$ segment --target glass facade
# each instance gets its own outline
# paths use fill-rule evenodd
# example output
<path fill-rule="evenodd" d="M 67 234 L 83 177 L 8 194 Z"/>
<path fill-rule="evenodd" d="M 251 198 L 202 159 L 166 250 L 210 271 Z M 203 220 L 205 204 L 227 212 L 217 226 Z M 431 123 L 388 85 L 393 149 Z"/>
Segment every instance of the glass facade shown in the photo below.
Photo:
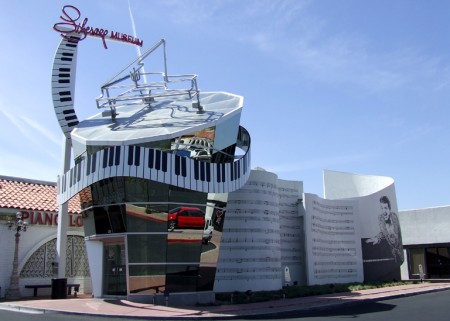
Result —
<path fill-rule="evenodd" d="M 208 200 L 208 194 L 184 189 L 161 183 L 139 178 L 117 177 L 97 182 L 90 186 L 91 199 L 84 204 L 92 204 L 84 209 L 85 235 L 102 241 L 104 245 L 103 274 L 103 295 L 127 295 L 203 291 L 212 291 L 221 239 L 221 233 L 227 203 L 223 201 Z"/>
<path fill-rule="evenodd" d="M 433 279 L 450 278 L 450 246 L 447 244 L 438 244 L 440 245 L 426 246 L 428 247 L 407 248 L 407 252 L 409 257 L 409 270 L 411 278 L 420 278 L 422 272 L 425 279 Z"/>

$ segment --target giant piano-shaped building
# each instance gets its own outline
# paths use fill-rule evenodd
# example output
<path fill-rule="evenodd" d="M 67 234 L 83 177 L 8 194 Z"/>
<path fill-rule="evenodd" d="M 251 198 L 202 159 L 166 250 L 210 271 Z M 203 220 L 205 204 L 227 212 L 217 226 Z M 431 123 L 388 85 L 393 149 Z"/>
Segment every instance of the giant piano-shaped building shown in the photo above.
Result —
<path fill-rule="evenodd" d="M 91 271 L 93 295 L 97 297 L 114 296 L 126 296 L 131 299 L 159 302 L 166 297 L 192 298 L 196 301 L 210 301 L 213 288 L 228 193 L 237 190 L 244 185 L 250 174 L 250 135 L 239 123 L 243 104 L 242 96 L 221 92 L 199 92 L 196 75 L 168 75 L 165 60 L 163 72 L 144 72 L 144 61 L 151 53 L 162 47 L 165 55 L 165 41 L 161 40 L 101 86 L 102 94 L 97 100 L 98 113 L 83 121 L 78 120 L 74 107 L 74 96 L 76 54 L 79 43 L 76 34 L 62 40 L 56 54 L 53 68 L 52 91 L 56 116 L 70 145 L 74 165 L 58 179 L 58 202 L 63 204 L 76 194 L 80 195 L 82 202 L 87 249 Z"/>

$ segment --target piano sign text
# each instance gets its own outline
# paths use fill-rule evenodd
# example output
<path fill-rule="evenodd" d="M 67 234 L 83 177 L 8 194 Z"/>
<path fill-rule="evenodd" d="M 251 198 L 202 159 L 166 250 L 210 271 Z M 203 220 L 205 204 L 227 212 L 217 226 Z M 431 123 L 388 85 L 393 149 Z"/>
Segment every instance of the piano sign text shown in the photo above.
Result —
<path fill-rule="evenodd" d="M 132 44 L 142 47 L 144 41 L 129 35 L 120 32 L 110 31 L 109 33 L 108 29 L 98 28 L 87 26 L 88 18 L 85 18 L 79 22 L 81 18 L 80 10 L 71 5 L 65 5 L 62 10 L 62 14 L 60 17 L 62 21 L 54 24 L 53 29 L 61 34 L 63 38 L 71 42 L 77 42 L 83 40 L 88 36 L 100 37 L 102 40 L 104 48 L 107 50 L 106 39 L 114 40 Z M 79 34 L 80 38 L 78 39 L 70 37 L 71 32 Z"/>

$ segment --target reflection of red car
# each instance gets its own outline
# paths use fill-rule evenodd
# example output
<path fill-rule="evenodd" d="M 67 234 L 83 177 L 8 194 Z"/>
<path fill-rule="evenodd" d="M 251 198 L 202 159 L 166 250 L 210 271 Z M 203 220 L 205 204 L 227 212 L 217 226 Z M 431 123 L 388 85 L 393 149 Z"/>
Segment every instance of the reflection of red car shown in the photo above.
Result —
<path fill-rule="evenodd" d="M 205 224 L 205 213 L 198 208 L 184 207 L 179 207 L 173 209 L 168 212 L 168 229 L 172 230 L 176 228 L 199 228 L 203 229 Z"/>

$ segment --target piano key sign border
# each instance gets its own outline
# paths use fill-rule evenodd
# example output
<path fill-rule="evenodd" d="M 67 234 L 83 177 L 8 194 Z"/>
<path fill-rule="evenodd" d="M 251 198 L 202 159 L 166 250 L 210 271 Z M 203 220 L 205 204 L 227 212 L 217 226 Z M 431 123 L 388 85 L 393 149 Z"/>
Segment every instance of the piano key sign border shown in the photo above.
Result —
<path fill-rule="evenodd" d="M 83 189 L 100 180 L 118 176 L 143 178 L 197 191 L 211 193 L 226 193 L 234 191 L 242 187 L 246 182 L 250 174 L 250 136 L 247 130 L 240 126 L 236 143 L 246 154 L 230 163 L 211 163 L 179 156 L 174 154 L 137 146 L 112 146 L 99 151 L 83 159 L 58 179 L 58 203 L 64 203 Z M 78 46 L 79 42 L 88 36 L 101 37 L 106 50 L 105 40 L 109 30 L 87 26 L 88 19 L 84 18 L 80 23 L 81 13 L 76 7 L 67 4 L 62 10 L 61 22 L 55 24 L 53 29 L 61 33 L 62 39 L 55 55 L 52 72 L 52 94 L 55 112 L 59 123 L 66 138 L 71 141 L 70 133 L 79 123 L 74 107 L 76 66 Z M 109 38 L 142 46 L 143 41 L 129 36 L 111 31 Z"/>
<path fill-rule="evenodd" d="M 61 34 L 62 37 L 70 42 L 76 43 L 79 41 L 83 40 L 88 36 L 93 36 L 102 38 L 103 45 L 105 49 L 108 49 L 106 42 L 107 37 L 112 40 L 133 44 L 142 47 L 143 45 L 143 40 L 139 39 L 127 34 L 114 31 L 108 31 L 108 29 L 98 28 L 87 26 L 88 18 L 81 19 L 81 13 L 79 9 L 71 5 L 65 5 L 62 10 L 62 14 L 60 17 L 62 21 L 54 24 L 53 29 Z M 78 40 L 71 37 L 70 33 L 75 33 L 79 35 Z"/>

